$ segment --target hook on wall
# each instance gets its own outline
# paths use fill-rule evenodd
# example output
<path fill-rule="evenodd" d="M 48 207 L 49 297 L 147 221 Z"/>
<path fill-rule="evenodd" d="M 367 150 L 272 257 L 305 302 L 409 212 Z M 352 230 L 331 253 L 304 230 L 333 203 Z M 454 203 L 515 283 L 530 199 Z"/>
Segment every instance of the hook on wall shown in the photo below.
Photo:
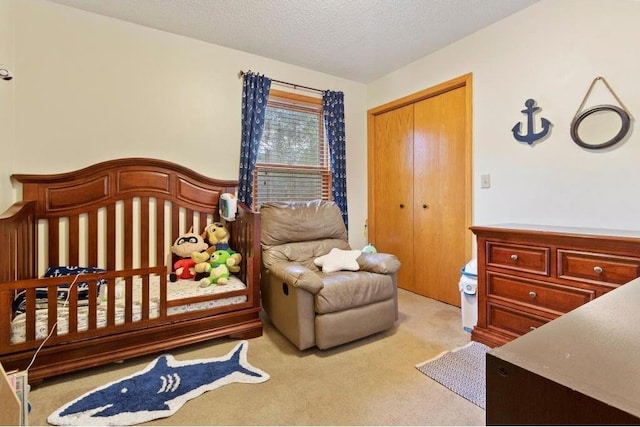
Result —
<path fill-rule="evenodd" d="M 13 75 L 12 74 L 8 69 L 0 68 L 0 78 L 3 80 L 8 81 L 13 79 Z"/>

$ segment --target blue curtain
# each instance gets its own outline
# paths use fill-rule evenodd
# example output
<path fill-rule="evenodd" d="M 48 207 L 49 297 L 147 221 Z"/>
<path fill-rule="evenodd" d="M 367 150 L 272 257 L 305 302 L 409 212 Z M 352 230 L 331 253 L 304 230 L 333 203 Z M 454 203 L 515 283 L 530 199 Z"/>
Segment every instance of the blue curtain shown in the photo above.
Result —
<path fill-rule="evenodd" d="M 239 177 L 238 200 L 252 207 L 252 187 L 253 185 L 252 176 L 257 158 L 260 141 L 263 133 L 266 108 L 271 84 L 271 79 L 263 75 L 255 74 L 251 72 L 246 72 L 243 77 L 242 112 L 241 116 L 242 126 L 242 132 Z"/>
<path fill-rule="evenodd" d="M 346 183 L 346 161 L 344 107 L 344 96 L 343 92 L 323 91 L 323 107 L 325 122 L 325 133 L 329 146 L 329 150 L 332 172 L 332 191 L 333 199 L 340 208 L 345 225 L 348 228 L 347 192 Z"/>

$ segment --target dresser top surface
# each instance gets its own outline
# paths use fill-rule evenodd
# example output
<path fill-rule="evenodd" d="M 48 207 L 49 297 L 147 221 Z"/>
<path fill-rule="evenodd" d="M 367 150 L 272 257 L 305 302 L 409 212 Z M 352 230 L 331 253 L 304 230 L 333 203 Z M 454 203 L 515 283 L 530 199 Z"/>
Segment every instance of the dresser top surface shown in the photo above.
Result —
<path fill-rule="evenodd" d="M 623 230 L 596 228 L 578 227 L 530 224 L 506 223 L 503 224 L 471 226 L 471 230 L 475 232 L 480 231 L 505 231 L 543 233 L 562 235 L 572 235 L 595 236 L 604 237 L 608 236 L 613 237 L 636 238 L 640 239 L 640 230 Z"/>
<path fill-rule="evenodd" d="M 640 417 L 640 364 L 637 359 L 640 354 L 640 278 L 638 278 L 576 309 L 507 344 L 490 350 L 490 354 L 564 386 Z"/>

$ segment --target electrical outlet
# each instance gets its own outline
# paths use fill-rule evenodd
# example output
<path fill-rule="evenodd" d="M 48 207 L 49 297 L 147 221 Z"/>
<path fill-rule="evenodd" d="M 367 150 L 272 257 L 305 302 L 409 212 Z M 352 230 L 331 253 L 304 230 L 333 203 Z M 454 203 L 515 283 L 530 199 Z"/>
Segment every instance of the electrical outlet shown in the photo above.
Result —
<path fill-rule="evenodd" d="M 490 175 L 488 174 L 485 174 L 481 175 L 481 188 L 490 188 Z"/>

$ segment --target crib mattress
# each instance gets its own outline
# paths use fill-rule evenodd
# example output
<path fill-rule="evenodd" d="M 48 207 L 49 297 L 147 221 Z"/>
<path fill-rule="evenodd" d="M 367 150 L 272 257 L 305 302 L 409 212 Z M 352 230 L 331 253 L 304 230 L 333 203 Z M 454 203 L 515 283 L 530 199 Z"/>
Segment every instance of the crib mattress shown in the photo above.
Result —
<path fill-rule="evenodd" d="M 197 281 L 191 280 L 179 280 L 175 282 L 167 282 L 167 301 L 173 301 L 196 296 L 220 294 L 232 291 L 246 289 L 246 285 L 235 276 L 230 276 L 228 284 L 221 286 L 200 287 Z M 236 296 L 232 297 L 174 306 L 167 309 L 167 314 L 172 315 L 208 309 L 246 302 L 247 296 Z M 159 317 L 160 297 L 160 281 L 158 276 L 151 276 L 150 282 L 149 315 L 151 319 Z M 17 315 L 12 321 L 11 332 L 11 344 L 18 344 L 26 341 L 26 314 L 22 313 Z M 116 285 L 116 306 L 115 321 L 116 325 L 125 323 L 125 284 L 119 281 Z M 49 335 L 50 331 L 48 327 L 48 309 L 36 309 L 36 339 L 44 339 Z M 103 285 L 100 289 L 99 302 L 97 309 L 97 324 L 98 328 L 107 326 L 107 287 Z M 133 282 L 133 289 L 134 301 L 132 313 L 133 322 L 142 320 L 141 285 L 141 278 L 136 278 Z M 69 323 L 69 308 L 64 304 L 57 309 L 57 335 L 63 335 L 68 333 Z M 81 306 L 79 301 L 77 315 L 78 331 L 86 331 L 88 327 L 88 306 Z"/>

